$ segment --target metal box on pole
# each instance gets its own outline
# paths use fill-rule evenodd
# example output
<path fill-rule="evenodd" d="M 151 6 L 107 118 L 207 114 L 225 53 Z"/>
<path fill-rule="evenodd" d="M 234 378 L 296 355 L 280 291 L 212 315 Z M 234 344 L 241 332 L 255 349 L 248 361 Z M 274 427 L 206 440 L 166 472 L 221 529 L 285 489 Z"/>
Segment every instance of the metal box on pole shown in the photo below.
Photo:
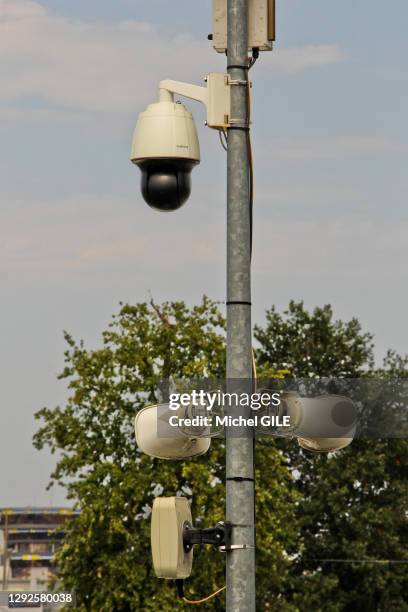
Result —
<path fill-rule="evenodd" d="M 275 0 L 248 0 L 248 47 L 250 50 L 254 48 L 264 51 L 271 51 L 273 47 L 273 42 L 275 39 Z M 225 53 L 227 49 L 227 0 L 213 0 L 213 26 L 212 37 L 214 49 L 220 53 Z"/>

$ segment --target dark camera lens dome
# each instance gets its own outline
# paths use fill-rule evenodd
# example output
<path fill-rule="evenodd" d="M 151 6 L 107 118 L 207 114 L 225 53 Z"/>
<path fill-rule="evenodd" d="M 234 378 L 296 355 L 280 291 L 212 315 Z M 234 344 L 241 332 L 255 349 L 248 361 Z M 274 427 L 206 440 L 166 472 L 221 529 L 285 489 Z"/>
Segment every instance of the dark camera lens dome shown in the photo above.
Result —
<path fill-rule="evenodd" d="M 143 197 L 147 204 L 153 208 L 162 211 L 174 211 L 181 207 L 187 200 L 191 192 L 191 171 L 196 162 L 192 160 L 178 159 L 149 159 L 137 163 L 142 172 L 141 183 L 141 189 Z"/>

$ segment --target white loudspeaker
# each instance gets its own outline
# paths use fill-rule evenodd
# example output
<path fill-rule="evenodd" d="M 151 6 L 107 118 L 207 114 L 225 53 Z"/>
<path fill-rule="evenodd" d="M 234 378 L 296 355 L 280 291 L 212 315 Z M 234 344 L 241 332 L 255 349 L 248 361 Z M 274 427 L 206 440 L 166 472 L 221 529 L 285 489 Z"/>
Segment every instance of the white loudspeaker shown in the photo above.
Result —
<path fill-rule="evenodd" d="M 296 393 L 290 392 L 282 395 L 285 411 L 291 418 L 292 432 L 298 439 L 300 446 L 306 450 L 314 452 L 333 452 L 347 447 L 354 439 L 357 427 L 357 414 L 355 405 L 351 399 L 337 395 L 323 395 L 309 398 L 301 397 Z"/>
<path fill-rule="evenodd" d="M 135 417 L 135 431 L 137 443 L 141 451 L 155 458 L 171 460 L 182 460 L 201 455 L 208 451 L 211 441 L 209 437 L 194 437 L 194 435 L 187 435 L 177 426 L 169 424 L 171 417 L 178 422 L 175 417 L 181 416 L 178 411 L 170 410 L 168 404 L 161 404 L 146 407 L 140 410 Z"/>

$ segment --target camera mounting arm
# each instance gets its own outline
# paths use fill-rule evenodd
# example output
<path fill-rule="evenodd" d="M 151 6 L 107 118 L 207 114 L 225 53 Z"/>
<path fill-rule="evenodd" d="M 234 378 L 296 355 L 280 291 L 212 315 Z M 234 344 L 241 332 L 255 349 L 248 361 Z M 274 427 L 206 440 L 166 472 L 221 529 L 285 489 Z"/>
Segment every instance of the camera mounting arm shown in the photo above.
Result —
<path fill-rule="evenodd" d="M 180 95 L 187 98 L 202 102 L 204 105 L 208 106 L 208 88 L 174 80 L 164 80 L 159 83 L 160 95 L 160 101 L 167 101 L 174 102 L 174 94 Z"/>
<path fill-rule="evenodd" d="M 229 75 L 222 73 L 210 73 L 205 80 L 207 85 L 204 87 L 178 81 L 168 80 L 161 81 L 159 86 L 161 102 L 174 102 L 174 94 L 198 101 L 204 104 L 207 110 L 207 126 L 214 129 L 227 129 L 230 125 L 230 111 L 231 107 L 230 96 L 230 89 L 231 85 Z"/>
<path fill-rule="evenodd" d="M 230 550 L 231 546 L 231 539 L 232 525 L 228 522 L 220 522 L 216 524 L 214 528 L 201 529 L 192 527 L 192 525 L 188 522 L 184 524 L 183 531 L 183 544 L 185 553 L 189 553 L 195 544 L 207 544 L 222 548 L 225 550 Z"/>

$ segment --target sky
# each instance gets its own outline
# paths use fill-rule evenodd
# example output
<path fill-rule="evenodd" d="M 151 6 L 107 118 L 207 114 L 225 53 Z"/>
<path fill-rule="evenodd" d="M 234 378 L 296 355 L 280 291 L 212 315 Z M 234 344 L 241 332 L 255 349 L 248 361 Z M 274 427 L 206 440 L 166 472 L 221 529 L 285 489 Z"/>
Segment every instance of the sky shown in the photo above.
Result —
<path fill-rule="evenodd" d="M 63 329 L 95 349 L 120 301 L 144 301 L 152 294 L 157 301 L 176 299 L 195 304 L 204 293 L 217 300 L 225 300 L 225 156 L 216 133 L 204 127 L 205 113 L 198 103 L 186 101 L 198 124 L 202 161 L 193 172 L 193 190 L 189 201 L 179 212 L 165 216 L 146 207 L 139 192 L 139 170 L 129 162 L 131 136 L 138 113 L 157 98 L 157 83 L 165 77 L 200 84 L 208 71 L 225 71 L 225 56 L 215 53 L 206 37 L 211 31 L 211 1 L 125 0 L 0 0 L 0 288 L 1 294 L 0 343 L 1 399 L 0 506 L 64 504 L 63 490 L 44 490 L 56 458 L 32 448 L 31 438 L 38 425 L 33 415 L 40 407 L 63 404 L 67 391 L 57 376 L 63 366 Z M 389 348 L 408 353 L 407 298 L 408 219 L 407 184 L 408 40 L 406 36 L 407 0 L 342 0 L 278 0 L 277 42 L 273 53 L 263 52 L 250 74 L 253 81 L 253 141 L 255 172 L 253 275 L 253 321 L 262 323 L 265 309 L 273 304 L 283 310 L 291 298 L 304 301 L 308 309 L 331 302 L 337 319 L 359 318 L 365 330 L 374 333 L 378 363 Z"/>

